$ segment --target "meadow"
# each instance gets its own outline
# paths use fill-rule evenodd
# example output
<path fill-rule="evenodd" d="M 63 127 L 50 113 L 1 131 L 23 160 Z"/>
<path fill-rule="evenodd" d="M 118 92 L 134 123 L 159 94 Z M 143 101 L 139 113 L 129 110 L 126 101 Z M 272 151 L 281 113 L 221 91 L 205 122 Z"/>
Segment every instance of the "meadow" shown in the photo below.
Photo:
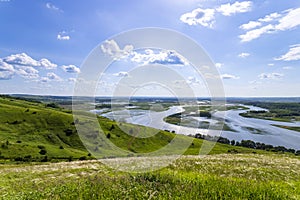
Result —
<path fill-rule="evenodd" d="M 60 107 L 55 104 L 35 101 L 28 101 L 5 96 L 1 96 L 0 101 L 0 199 L 156 199 L 300 199 L 300 157 L 292 153 L 269 151 L 206 141 L 202 139 L 185 136 L 180 136 L 178 142 L 192 141 L 191 145 L 186 149 L 183 156 L 166 167 L 155 171 L 141 172 L 129 172 L 117 170 L 102 163 L 118 163 L 126 167 L 126 163 L 130 163 L 129 168 L 134 169 L 139 165 L 151 165 L 162 162 L 162 157 L 140 157 L 146 153 L 151 152 L 163 147 L 177 135 L 167 131 L 160 131 L 145 127 L 122 123 L 123 128 L 130 130 L 143 130 L 143 134 L 149 134 L 156 130 L 156 134 L 148 138 L 137 138 L 124 132 L 118 127 L 118 123 L 102 117 L 97 118 L 102 128 L 104 136 L 117 146 L 127 151 L 127 154 L 104 159 L 109 152 L 105 152 L 102 158 L 99 152 L 100 160 L 96 160 L 86 149 L 79 137 L 75 127 L 75 123 L 88 123 L 84 119 L 74 120 L 71 111 Z M 204 142 L 214 146 L 208 155 L 198 155 Z M 94 142 L 102 138 L 94 132 L 86 136 Z M 100 148 L 99 144 L 95 143 Z"/>
<path fill-rule="evenodd" d="M 280 155 L 238 154 L 215 154 L 217 155 L 197 156 L 184 156 L 179 159 L 167 167 L 158 171 L 141 173 L 135 173 L 121 172 L 110 168 L 95 160 L 52 163 L 40 165 L 25 164 L 15 165 L 7 165 L 1 166 L 0 195 L 0 199 L 276 199 L 280 200 L 285 199 L 300 199 L 300 162 L 299 158 Z M 116 158 L 121 162 L 122 158 Z"/>

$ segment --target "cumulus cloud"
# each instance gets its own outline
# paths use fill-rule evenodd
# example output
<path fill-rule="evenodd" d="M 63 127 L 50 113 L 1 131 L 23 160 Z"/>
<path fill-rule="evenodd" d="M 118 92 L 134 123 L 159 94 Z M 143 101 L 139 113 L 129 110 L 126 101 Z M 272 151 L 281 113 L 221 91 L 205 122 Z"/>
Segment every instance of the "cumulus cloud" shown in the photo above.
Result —
<path fill-rule="evenodd" d="M 4 61 L 5 62 L 12 65 L 36 67 L 42 67 L 48 69 L 54 69 L 58 66 L 56 64 L 52 63 L 47 59 L 44 58 L 38 61 L 32 58 L 26 54 L 25 53 L 21 53 L 19 54 L 15 54 L 8 56 L 3 59 Z"/>
<path fill-rule="evenodd" d="M 300 60 L 300 44 L 294 44 L 296 45 L 291 45 L 289 51 L 285 54 L 277 58 L 275 58 L 275 60 L 279 60 L 290 61 Z"/>
<path fill-rule="evenodd" d="M 223 79 L 239 79 L 240 77 L 234 75 L 228 74 L 222 74 L 221 77 Z"/>
<path fill-rule="evenodd" d="M 131 45 L 126 45 L 122 50 L 119 46 L 116 41 L 112 40 L 106 40 L 101 46 L 102 52 L 112 57 L 113 59 L 118 60 L 127 56 L 132 52 L 133 48 L 133 46 Z"/>
<path fill-rule="evenodd" d="M 215 22 L 215 10 L 213 9 L 206 9 L 198 8 L 194 10 L 185 14 L 181 15 L 180 20 L 185 23 L 189 25 L 203 25 L 201 26 L 212 28 Z"/>
<path fill-rule="evenodd" d="M 131 61 L 143 64 L 156 64 L 175 65 L 188 65 L 188 61 L 182 56 L 175 51 L 173 50 L 163 50 L 156 52 L 150 49 L 147 49 L 143 52 L 133 52 L 132 54 Z"/>
<path fill-rule="evenodd" d="M 251 21 L 247 23 L 240 26 L 241 29 L 247 30 L 248 31 L 244 34 L 240 35 L 241 42 L 248 42 L 258 38 L 265 34 L 267 34 L 276 33 L 276 32 L 289 30 L 296 27 L 300 25 L 300 8 L 294 8 L 296 9 L 292 9 L 286 10 L 280 13 L 272 13 L 264 17 L 259 19 L 256 21 Z"/>
<path fill-rule="evenodd" d="M 62 10 L 53 4 L 49 2 L 47 2 L 46 5 L 47 8 L 51 10 L 58 11 L 62 12 Z"/>
<path fill-rule="evenodd" d="M 0 58 L 0 71 L 7 71 L 14 72 L 15 71 L 13 66 L 5 62 Z"/>
<path fill-rule="evenodd" d="M 0 80 L 8 80 L 12 78 L 15 73 L 15 70 L 13 66 L 5 62 L 0 58 Z"/>
<path fill-rule="evenodd" d="M 122 72 L 114 73 L 113 76 L 120 77 L 128 77 L 129 76 L 128 72 L 120 71 Z"/>
<path fill-rule="evenodd" d="M 245 58 L 251 55 L 248 53 L 242 52 L 244 53 L 241 53 L 237 56 L 241 58 Z"/>
<path fill-rule="evenodd" d="M 57 36 L 57 39 L 60 40 L 70 40 L 70 37 L 66 31 L 61 31 L 63 32 L 59 32 Z"/>
<path fill-rule="evenodd" d="M 240 29 L 247 30 L 252 29 L 258 27 L 262 25 L 262 23 L 257 21 L 250 21 L 246 24 L 244 24 L 239 27 Z"/>
<path fill-rule="evenodd" d="M 229 3 L 219 6 L 216 10 L 225 16 L 230 16 L 237 13 L 243 13 L 251 11 L 252 3 L 251 1 L 244 1 L 242 2 L 236 2 L 232 4 Z"/>
<path fill-rule="evenodd" d="M 280 73 L 261 73 L 261 74 L 257 76 L 261 79 L 279 79 L 283 77 L 284 75 Z"/>
<path fill-rule="evenodd" d="M 230 16 L 237 13 L 242 13 L 247 12 L 251 10 L 252 5 L 251 1 L 245 1 L 241 2 L 236 2 L 232 4 L 228 3 L 227 4 L 223 4 L 216 8 L 205 8 L 207 9 L 199 8 L 195 9 L 190 12 L 181 15 L 180 20 L 184 23 L 188 24 L 189 25 L 199 25 L 210 28 L 213 28 L 215 23 L 215 17 L 216 13 L 220 13 L 225 16 Z"/>
<path fill-rule="evenodd" d="M 39 78 L 39 71 L 32 67 L 28 66 L 20 66 L 16 71 L 17 74 L 26 79 L 35 79 Z"/>
<path fill-rule="evenodd" d="M 62 68 L 65 72 L 70 73 L 80 73 L 80 69 L 74 65 L 63 65 Z"/>
<path fill-rule="evenodd" d="M 127 60 L 141 64 L 155 64 L 176 65 L 187 65 L 188 61 L 182 56 L 180 54 L 173 50 L 155 50 L 150 49 L 134 51 L 134 47 L 131 45 L 126 45 L 122 50 L 119 46 L 114 40 L 109 40 L 104 42 L 101 46 L 102 51 L 106 54 L 111 56 L 113 59 L 118 60 L 122 58 L 126 58 Z"/>
<path fill-rule="evenodd" d="M 47 74 L 47 78 L 51 80 L 53 80 L 60 81 L 61 79 L 59 76 L 52 72 L 48 73 Z"/>

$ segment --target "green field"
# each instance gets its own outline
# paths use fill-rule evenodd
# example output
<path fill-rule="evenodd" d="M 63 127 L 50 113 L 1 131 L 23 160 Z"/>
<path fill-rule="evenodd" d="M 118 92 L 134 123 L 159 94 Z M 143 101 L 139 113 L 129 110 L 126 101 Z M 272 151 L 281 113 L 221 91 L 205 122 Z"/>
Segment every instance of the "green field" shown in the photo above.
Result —
<path fill-rule="evenodd" d="M 300 199 L 300 158 L 296 154 L 261 150 L 212 142 L 181 135 L 179 136 L 174 133 L 125 123 L 118 123 L 102 117 L 95 118 L 101 126 L 103 132 L 96 132 L 92 126 L 83 139 L 89 147 L 97 148 L 93 155 L 90 154 L 82 143 L 75 128 L 75 124 L 86 124 L 89 128 L 90 114 L 83 113 L 82 118 L 73 119 L 71 111 L 63 109 L 51 103 L 46 104 L 33 101 L 29 101 L 1 96 L 0 101 L 0 195 L 0 199 L 159 199 Z M 183 152 L 184 156 L 167 167 L 154 172 L 136 173 L 122 172 L 104 165 L 93 158 L 94 154 L 102 158 L 114 155 L 105 162 L 116 162 L 123 166 L 128 160 L 132 163 L 128 167 L 135 168 L 135 164 L 152 165 L 161 162 L 162 157 L 142 157 L 147 153 L 160 149 L 173 141 L 176 135 L 177 141 L 173 152 L 161 152 L 171 156 L 180 152 L 182 144 L 191 143 L 187 149 Z M 126 153 L 117 156 L 100 142 L 104 137 Z M 199 156 L 199 152 L 203 144 L 214 147 L 208 155 Z M 135 136 L 144 136 L 147 138 L 140 138 Z M 143 158 L 143 162 L 138 161 Z"/>
<path fill-rule="evenodd" d="M 9 165 L 1 166 L 0 172 L 2 176 L 0 182 L 1 191 L 0 198 L 5 199 L 276 199 L 280 200 L 287 199 L 300 199 L 300 160 L 296 158 L 279 155 L 227 154 L 218 154 L 220 155 L 200 156 L 189 156 L 181 158 L 166 168 L 154 172 L 138 173 L 130 173 L 113 170 L 97 161 L 80 161 L 65 163 L 55 163 L 40 165 Z M 122 163 L 121 158 L 118 162 Z"/>

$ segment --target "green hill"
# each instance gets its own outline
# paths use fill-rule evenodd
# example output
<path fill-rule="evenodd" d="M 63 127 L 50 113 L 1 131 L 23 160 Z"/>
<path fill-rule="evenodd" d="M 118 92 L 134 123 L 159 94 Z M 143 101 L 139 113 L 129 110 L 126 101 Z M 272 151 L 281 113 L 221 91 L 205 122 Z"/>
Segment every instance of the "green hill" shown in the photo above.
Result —
<path fill-rule="evenodd" d="M 49 163 L 19 163 L 19 161 L 61 161 L 73 159 L 85 159 L 90 158 L 78 135 L 75 127 L 77 123 L 88 124 L 90 114 L 82 112 L 82 117 L 74 120 L 72 113 L 53 104 L 46 104 L 7 97 L 0 97 L 0 173 L 2 177 L 0 181 L 0 199 L 139 199 L 299 199 L 300 195 L 299 168 L 299 157 L 289 153 L 278 153 L 216 143 L 209 156 L 184 156 L 177 160 L 167 167 L 154 172 L 136 173 L 121 172 L 110 168 L 95 160 L 70 162 Z M 125 123 L 119 124 L 109 119 L 98 117 L 99 122 L 103 130 L 103 136 L 117 146 L 125 151 L 125 158 L 105 159 L 106 162 L 115 162 L 124 164 L 130 168 L 140 165 L 140 158 L 149 165 L 161 162 L 159 157 L 141 157 L 127 158 L 127 156 L 137 155 L 157 150 L 170 143 L 174 138 L 178 136 L 178 147 L 188 141 L 193 141 L 184 154 L 197 155 L 204 142 L 211 145 L 211 142 L 172 133 Z M 82 139 L 86 141 L 88 146 L 100 148 L 95 154 L 104 155 L 114 155 L 112 151 L 98 143 L 103 137 L 91 128 Z M 126 134 L 127 130 L 135 136 L 136 131 L 145 136 L 155 133 L 152 137 L 144 138 L 138 138 Z"/>
<path fill-rule="evenodd" d="M 29 101 L 8 96 L 0 96 L 0 160 L 30 161 L 39 161 L 79 159 L 87 159 L 92 158 L 81 141 L 77 133 L 73 117 L 71 111 L 60 108 L 54 104 L 46 104 L 39 102 L 33 100 Z M 133 156 L 133 153 L 138 154 L 148 153 L 162 148 L 172 141 L 176 134 L 164 131 L 160 131 L 151 128 L 124 123 L 120 124 L 105 118 L 99 117 L 98 119 L 106 138 L 107 138 L 115 145 L 127 153 L 116 156 Z M 83 139 L 89 148 L 97 148 L 94 153 L 100 157 L 102 156 L 115 155 L 113 151 L 99 143 L 103 138 L 97 130 L 90 129 L 88 135 Z M 178 150 L 180 154 L 180 145 L 192 141 L 190 147 L 186 150 L 185 154 L 197 155 L 202 145 L 203 140 L 184 136 L 177 136 Z M 254 150 L 246 148 L 217 143 L 209 154 L 233 152 L 246 153 L 253 152 Z M 145 136 L 151 134 L 154 136 L 143 138 L 136 137 L 124 133 L 124 128 L 130 132 L 138 131 Z M 88 119 L 80 119 L 78 123 L 89 123 Z M 167 153 L 176 154 L 177 149 L 171 151 Z M 265 151 L 261 151 L 255 150 L 256 153 L 268 153 Z M 119 127 L 122 126 L 122 131 Z M 210 142 L 205 142 L 210 145 Z"/>

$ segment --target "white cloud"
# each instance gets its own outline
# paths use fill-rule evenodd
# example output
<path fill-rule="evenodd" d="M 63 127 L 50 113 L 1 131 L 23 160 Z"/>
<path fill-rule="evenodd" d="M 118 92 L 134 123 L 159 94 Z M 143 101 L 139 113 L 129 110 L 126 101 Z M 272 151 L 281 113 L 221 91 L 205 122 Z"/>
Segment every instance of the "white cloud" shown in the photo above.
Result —
<path fill-rule="evenodd" d="M 15 70 L 13 66 L 5 62 L 0 58 L 0 80 L 8 80 L 12 78 L 15 73 Z"/>
<path fill-rule="evenodd" d="M 175 51 L 173 50 L 162 50 L 158 52 L 154 52 L 154 51 L 150 49 L 146 49 L 144 53 L 133 52 L 132 54 L 131 61 L 143 64 L 157 64 L 176 65 L 187 65 L 189 64 L 187 60 L 182 56 Z"/>
<path fill-rule="evenodd" d="M 283 55 L 278 58 L 275 58 L 275 60 L 280 60 L 289 61 L 300 60 L 300 44 L 295 44 L 297 45 L 292 45 L 287 53 Z"/>
<path fill-rule="evenodd" d="M 101 46 L 102 52 L 112 57 L 113 59 L 118 60 L 127 56 L 132 52 L 133 48 L 133 46 L 131 45 L 126 45 L 122 50 L 119 46 L 116 41 L 112 40 L 106 40 Z"/>
<path fill-rule="evenodd" d="M 220 68 L 225 64 L 221 63 L 215 63 L 215 66 L 218 68 Z"/>
<path fill-rule="evenodd" d="M 55 69 L 57 66 L 57 64 L 51 63 L 48 59 L 42 58 L 39 62 L 40 67 L 43 67 L 47 69 Z"/>
<path fill-rule="evenodd" d="M 239 27 L 240 28 L 244 30 L 247 30 L 255 28 L 260 26 L 263 24 L 260 22 L 254 21 L 250 21 L 246 24 L 244 24 Z"/>
<path fill-rule="evenodd" d="M 60 33 L 57 35 L 57 39 L 60 40 L 70 40 L 70 36 L 68 35 L 64 35 Z"/>
<path fill-rule="evenodd" d="M 70 34 L 66 31 L 62 31 L 58 33 L 57 38 L 59 40 L 69 40 L 72 38 L 68 35 Z"/>
<path fill-rule="evenodd" d="M 239 79 L 240 77 L 234 75 L 228 74 L 222 74 L 221 77 L 223 79 Z"/>
<path fill-rule="evenodd" d="M 189 25 L 203 25 L 201 26 L 212 28 L 215 22 L 215 16 L 214 18 L 215 13 L 215 10 L 213 9 L 206 9 L 198 8 L 194 10 L 185 14 L 181 15 L 180 20 L 185 23 Z"/>
<path fill-rule="evenodd" d="M 70 73 L 80 73 L 80 69 L 74 65 L 63 65 L 62 68 L 65 72 Z"/>
<path fill-rule="evenodd" d="M 60 81 L 61 79 L 59 76 L 52 72 L 48 73 L 47 74 L 47 78 L 50 80 Z"/>
<path fill-rule="evenodd" d="M 248 53 L 242 52 L 244 53 L 240 53 L 238 56 L 238 57 L 245 58 L 251 55 Z"/>
<path fill-rule="evenodd" d="M 280 73 L 263 73 L 257 76 L 261 79 L 273 79 L 271 80 L 275 79 L 279 79 L 283 77 L 284 75 Z"/>
<path fill-rule="evenodd" d="M 270 67 L 274 66 L 274 63 L 269 63 L 268 66 L 270 66 Z"/>
<path fill-rule="evenodd" d="M 249 30 L 246 28 L 252 29 L 241 35 L 239 37 L 241 40 L 241 42 L 248 42 L 252 40 L 256 39 L 265 34 L 275 33 L 280 31 L 284 31 L 292 29 L 300 25 L 300 8 L 294 8 L 296 9 L 292 9 L 286 10 L 280 13 L 272 13 L 264 17 L 259 19 L 256 21 L 251 21 L 246 24 L 241 25 L 240 28 L 245 30 Z M 260 22 L 262 27 L 255 29 L 254 28 L 258 27 L 253 25 L 257 24 L 258 25 Z M 249 26 L 249 24 L 251 25 L 252 23 L 253 27 Z"/>
<path fill-rule="evenodd" d="M 47 4 L 46 2 L 46 7 L 49 9 L 56 11 L 58 11 L 62 12 L 62 10 L 53 4 L 49 2 Z"/>
<path fill-rule="evenodd" d="M 241 42 L 248 42 L 255 39 L 260 37 L 262 35 L 268 33 L 273 33 L 275 31 L 275 27 L 271 24 L 267 25 L 260 28 L 249 31 L 244 34 L 239 36 L 239 37 L 241 40 Z"/>
<path fill-rule="evenodd" d="M 229 3 L 219 6 L 216 10 L 225 16 L 230 16 L 236 13 L 243 13 L 251 11 L 252 3 L 251 1 L 244 1 L 242 2 L 236 2 L 232 4 Z"/>
<path fill-rule="evenodd" d="M 128 72 L 126 72 L 120 71 L 122 72 L 115 73 L 112 75 L 119 77 L 128 77 L 129 76 Z"/>
<path fill-rule="evenodd" d="M 281 14 L 274 12 L 276 13 L 272 13 L 268 15 L 267 15 L 263 18 L 261 18 L 257 21 L 262 22 L 270 22 L 275 20 L 282 16 Z"/>
<path fill-rule="evenodd" d="M 299 25 L 300 25 L 300 8 L 296 8 L 298 9 L 291 9 L 286 11 L 287 13 L 288 14 L 279 19 L 279 24 L 276 25 L 276 29 L 279 30 L 283 31 L 291 29 Z"/>
<path fill-rule="evenodd" d="M 11 65 L 5 62 L 0 58 L 0 71 L 5 71 L 14 72 L 15 70 L 13 66 L 14 65 Z"/>
<path fill-rule="evenodd" d="M 17 74 L 26 79 L 37 79 L 39 76 L 39 71 L 34 68 L 30 66 L 20 66 L 16 71 Z"/>
<path fill-rule="evenodd" d="M 26 54 L 25 53 L 21 53 L 19 54 L 15 54 L 8 56 L 3 59 L 6 63 L 16 66 L 22 66 L 39 67 L 43 67 L 47 69 L 53 69 L 57 67 L 57 65 L 53 63 L 52 63 L 47 59 L 44 58 L 39 61 L 36 60 L 32 58 Z"/>

